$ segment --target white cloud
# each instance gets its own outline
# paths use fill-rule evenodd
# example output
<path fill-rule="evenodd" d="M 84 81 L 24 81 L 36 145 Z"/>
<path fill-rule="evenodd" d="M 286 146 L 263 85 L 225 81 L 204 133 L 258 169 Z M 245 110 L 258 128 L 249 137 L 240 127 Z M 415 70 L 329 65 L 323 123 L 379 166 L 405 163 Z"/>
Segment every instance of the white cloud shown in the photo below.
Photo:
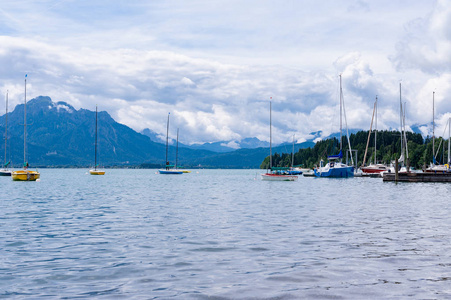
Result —
<path fill-rule="evenodd" d="M 342 2 L 295 1 L 280 3 L 269 1 L 221 1 L 213 3 L 206 1 L 130 1 L 105 5 L 103 1 L 93 0 L 88 4 L 77 1 L 7 1 L 0 11 L 0 71 L 1 93 L 9 91 L 12 106 L 23 102 L 23 75 L 29 73 L 29 97 L 48 95 L 55 101 L 65 101 L 77 108 L 95 109 L 96 104 L 119 121 L 139 131 L 147 127 L 165 137 L 167 112 L 171 112 L 171 138 L 175 137 L 176 127 L 181 129 L 181 141 L 185 143 L 239 140 L 250 136 L 269 141 L 269 98 L 273 99 L 274 142 L 290 141 L 294 133 L 299 140 L 309 138 L 311 132 L 323 130 L 323 137 L 338 130 L 338 73 L 343 75 L 343 90 L 349 127 L 368 130 L 375 96 L 379 98 L 379 129 L 398 128 L 399 80 L 403 82 L 403 101 L 407 101 L 407 119 L 410 124 L 430 122 L 430 95 L 436 90 L 437 120 L 441 119 L 451 108 L 448 100 L 451 95 L 450 44 L 450 6 L 448 1 L 440 0 L 434 6 L 424 1 L 411 1 L 407 7 L 402 1 L 349 1 L 346 6 Z"/>

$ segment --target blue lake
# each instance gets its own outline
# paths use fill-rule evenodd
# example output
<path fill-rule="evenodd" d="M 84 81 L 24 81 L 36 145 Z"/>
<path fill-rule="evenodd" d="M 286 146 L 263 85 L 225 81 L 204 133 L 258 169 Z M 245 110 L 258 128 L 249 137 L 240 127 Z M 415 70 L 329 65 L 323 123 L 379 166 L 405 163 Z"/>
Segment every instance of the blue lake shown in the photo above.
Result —
<path fill-rule="evenodd" d="M 106 176 L 91 176 L 83 169 L 41 169 L 41 182 L 14 182 L 9 178 L 0 178 L 0 298 L 29 299 L 43 298 L 154 299 L 350 299 L 451 298 L 451 184 L 385 183 L 381 179 L 369 178 L 334 179 L 300 177 L 297 182 L 269 182 L 260 180 L 261 170 L 194 170 L 191 174 L 175 175 L 158 175 L 155 170 L 107 170 Z"/>

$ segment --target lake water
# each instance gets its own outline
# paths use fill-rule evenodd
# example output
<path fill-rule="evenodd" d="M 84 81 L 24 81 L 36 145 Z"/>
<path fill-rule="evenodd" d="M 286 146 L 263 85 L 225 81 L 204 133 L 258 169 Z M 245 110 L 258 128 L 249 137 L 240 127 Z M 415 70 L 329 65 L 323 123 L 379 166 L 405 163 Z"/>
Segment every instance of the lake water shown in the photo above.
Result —
<path fill-rule="evenodd" d="M 381 179 L 367 178 L 333 179 L 300 177 L 297 182 L 269 182 L 260 180 L 261 170 L 194 170 L 192 174 L 174 175 L 157 175 L 155 170 L 107 170 L 106 176 L 91 176 L 81 169 L 41 169 L 41 182 L 14 182 L 9 178 L 0 178 L 2 190 L 0 205 L 0 298 L 28 299 L 47 298 L 146 299 L 379 299 L 396 298 L 451 299 L 451 184 L 411 183 L 384 183 Z"/>

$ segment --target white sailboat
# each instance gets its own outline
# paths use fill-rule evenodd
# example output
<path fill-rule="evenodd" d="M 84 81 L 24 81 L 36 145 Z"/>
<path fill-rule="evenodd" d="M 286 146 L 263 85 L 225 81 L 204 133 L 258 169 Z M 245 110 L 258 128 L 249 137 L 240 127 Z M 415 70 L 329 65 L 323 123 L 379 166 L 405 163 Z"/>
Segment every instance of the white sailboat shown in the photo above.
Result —
<path fill-rule="evenodd" d="M 400 105 L 400 133 L 401 152 L 400 156 L 398 160 L 399 165 L 398 166 L 398 173 L 404 173 L 408 172 L 408 170 L 405 164 L 405 161 L 409 159 L 408 148 L 407 143 L 405 123 L 405 104 L 403 108 L 402 101 L 402 86 L 400 82 L 399 87 L 399 91 L 400 99 L 399 97 Z M 390 166 L 387 171 L 381 172 L 382 176 L 387 173 L 395 173 L 395 162 L 392 161 Z M 404 153 L 406 154 L 404 157 Z"/>
<path fill-rule="evenodd" d="M 343 154 L 342 149 L 342 115 L 344 114 L 346 122 L 346 117 L 345 110 L 342 114 L 342 110 L 344 110 L 344 102 L 342 88 L 342 80 L 341 75 L 339 76 L 340 82 L 340 151 L 338 155 L 334 155 L 328 156 L 329 162 L 324 166 L 322 159 L 318 168 L 314 169 L 314 173 L 316 177 L 348 178 L 354 176 L 354 167 L 342 163 Z M 351 150 L 351 148 L 348 131 L 347 136 L 348 146 Z M 353 160 L 352 153 L 350 150 L 351 157 L 351 163 Z"/>
<path fill-rule="evenodd" d="M 94 169 L 89 170 L 89 174 L 92 175 L 104 175 L 105 173 L 105 171 L 97 168 L 98 167 L 97 160 L 97 144 L 98 120 L 98 109 L 96 104 L 96 109 L 95 134 L 95 160 Z"/>
<path fill-rule="evenodd" d="M 265 181 L 296 181 L 298 178 L 298 176 L 289 174 L 285 171 L 290 168 L 273 168 L 272 165 L 272 111 L 272 105 L 270 101 L 270 162 L 269 167 L 270 167 L 267 173 L 261 175 L 261 179 Z"/>
<path fill-rule="evenodd" d="M 40 178 L 40 174 L 37 170 L 33 171 L 28 169 L 29 165 L 27 159 L 27 146 L 26 142 L 27 134 L 26 128 L 27 124 L 26 111 L 26 81 L 27 75 L 25 75 L 25 81 L 24 114 L 24 162 L 23 169 L 21 170 L 13 171 L 11 175 L 13 181 L 35 181 L 39 179 Z"/>
<path fill-rule="evenodd" d="M 4 137 L 5 142 L 5 146 L 4 163 L 3 167 L 0 171 L 0 176 L 11 176 L 12 172 L 12 170 L 8 168 L 11 162 L 12 161 L 8 161 L 7 156 L 7 143 L 8 137 L 7 133 L 8 125 L 8 93 L 7 91 L 6 98 L 6 104 L 5 123 L 5 139 Z"/>
<path fill-rule="evenodd" d="M 433 119 L 432 123 L 433 127 L 432 144 L 432 151 L 433 155 L 432 159 L 432 163 L 430 163 L 429 167 L 424 170 L 426 172 L 430 173 L 443 172 L 447 172 L 449 169 L 449 163 L 450 161 L 448 157 L 448 164 L 437 164 L 436 158 L 440 148 L 440 144 L 437 150 L 437 152 L 435 152 L 435 90 L 433 93 Z M 448 151 L 448 155 L 450 155 L 449 150 Z"/>

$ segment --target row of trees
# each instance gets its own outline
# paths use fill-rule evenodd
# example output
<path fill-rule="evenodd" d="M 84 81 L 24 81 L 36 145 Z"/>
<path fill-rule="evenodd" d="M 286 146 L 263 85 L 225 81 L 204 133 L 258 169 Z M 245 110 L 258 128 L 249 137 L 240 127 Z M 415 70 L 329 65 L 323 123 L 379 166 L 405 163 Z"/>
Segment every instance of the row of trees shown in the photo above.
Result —
<path fill-rule="evenodd" d="M 304 167 L 312 168 L 319 164 L 320 159 L 326 161 L 328 155 L 338 154 L 340 150 L 339 139 L 335 138 L 331 138 L 317 142 L 313 148 L 300 149 L 294 156 L 294 165 L 301 165 Z M 424 140 L 421 134 L 408 132 L 406 133 L 408 144 L 408 153 L 411 166 L 420 169 L 432 162 L 433 153 L 432 148 L 432 140 L 429 136 Z M 401 156 L 401 133 L 398 131 L 386 131 L 377 131 L 377 139 L 376 143 L 377 151 L 377 162 L 388 164 Z M 368 131 L 361 131 L 350 135 L 350 141 L 353 152 L 353 164 L 356 166 L 361 166 L 363 162 L 368 136 Z M 272 158 L 273 167 L 278 167 L 291 166 L 292 162 L 292 153 L 275 153 Z M 447 146 L 443 147 L 448 141 L 438 137 L 435 142 L 435 153 L 439 147 L 440 150 L 437 156 L 437 161 L 447 164 Z M 375 161 L 374 156 L 374 133 L 372 133 L 366 159 L 366 165 Z M 343 137 L 343 150 L 344 160 L 351 164 L 351 160 L 345 135 Z M 260 168 L 264 169 L 269 168 L 269 155 L 262 163 Z"/>

